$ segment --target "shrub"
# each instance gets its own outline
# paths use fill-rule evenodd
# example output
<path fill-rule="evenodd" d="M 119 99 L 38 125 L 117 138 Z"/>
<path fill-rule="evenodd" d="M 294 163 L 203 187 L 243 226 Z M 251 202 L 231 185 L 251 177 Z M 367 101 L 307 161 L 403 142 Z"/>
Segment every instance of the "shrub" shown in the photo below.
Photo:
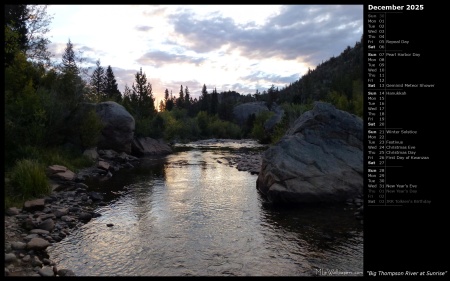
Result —
<path fill-rule="evenodd" d="M 256 139 L 261 143 L 266 143 L 270 142 L 270 135 L 265 131 L 264 126 L 265 122 L 271 117 L 275 114 L 274 113 L 270 111 L 264 111 L 259 113 L 258 113 L 254 122 L 253 127 L 251 131 L 251 134 L 252 138 Z"/>
<path fill-rule="evenodd" d="M 81 141 L 81 145 L 85 148 L 93 147 L 97 146 L 98 140 L 100 136 L 101 132 L 103 128 L 103 125 L 100 119 L 96 113 L 94 109 L 90 109 L 83 118 L 79 128 L 80 137 Z"/>
<path fill-rule="evenodd" d="M 45 171 L 44 165 L 40 164 L 37 160 L 23 159 L 17 161 L 15 165 L 12 169 L 10 173 L 10 184 L 11 192 L 16 195 L 22 196 L 23 199 L 27 199 L 29 198 L 36 197 L 47 194 L 51 191 Z"/>
<path fill-rule="evenodd" d="M 314 103 L 302 104 L 284 103 L 280 106 L 284 109 L 284 114 L 281 122 L 276 125 L 271 136 L 271 143 L 275 143 L 279 141 L 284 135 L 289 128 L 292 127 L 296 120 L 305 112 L 312 109 Z"/>
<path fill-rule="evenodd" d="M 135 122 L 135 132 L 134 132 L 137 137 L 147 137 L 151 135 L 151 126 L 152 122 L 151 118 L 144 118 L 142 119 L 136 119 Z"/>

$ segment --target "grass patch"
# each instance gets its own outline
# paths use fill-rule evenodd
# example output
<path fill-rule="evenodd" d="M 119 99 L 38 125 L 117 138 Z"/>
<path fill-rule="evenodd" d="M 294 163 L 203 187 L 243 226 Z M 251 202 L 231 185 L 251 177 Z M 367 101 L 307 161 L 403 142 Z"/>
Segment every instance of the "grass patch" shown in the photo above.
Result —
<path fill-rule="evenodd" d="M 49 184 L 49 180 L 45 172 L 46 168 L 51 165 L 61 165 L 76 173 L 81 169 L 92 166 L 94 163 L 90 158 L 82 154 L 78 151 L 71 150 L 58 147 L 52 148 L 41 148 L 33 146 L 24 146 L 13 152 L 16 160 L 13 164 L 9 164 L 5 163 L 5 209 L 14 206 L 21 208 L 26 200 L 48 194 L 52 191 Z"/>
<path fill-rule="evenodd" d="M 30 159 L 22 159 L 17 161 L 13 168 L 11 170 L 9 174 L 8 189 L 8 194 L 13 198 L 26 200 L 27 199 L 44 195 L 48 194 L 51 190 L 45 171 L 45 167 L 40 163 L 36 160 Z"/>

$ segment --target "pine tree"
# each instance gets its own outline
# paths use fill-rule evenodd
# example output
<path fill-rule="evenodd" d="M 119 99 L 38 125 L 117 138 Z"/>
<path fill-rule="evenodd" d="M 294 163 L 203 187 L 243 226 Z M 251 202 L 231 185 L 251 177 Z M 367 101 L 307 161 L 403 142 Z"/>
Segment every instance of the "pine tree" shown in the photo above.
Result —
<path fill-rule="evenodd" d="M 123 99 L 121 93 L 118 88 L 118 85 L 115 78 L 113 71 L 110 65 L 107 68 L 106 72 L 105 83 L 105 93 L 108 100 L 119 102 Z"/>
<path fill-rule="evenodd" d="M 169 99 L 169 93 L 167 87 L 165 90 L 165 93 L 164 100 L 166 104 Z"/>
<path fill-rule="evenodd" d="M 166 89 L 165 95 L 166 94 L 165 99 L 166 99 L 165 106 L 165 110 L 170 111 L 172 110 L 174 106 L 174 102 L 172 92 L 171 90 L 170 97 L 170 99 L 168 95 L 168 90 Z M 167 100 L 166 98 L 167 97 Z"/>
<path fill-rule="evenodd" d="M 104 68 L 100 65 L 100 60 L 97 60 L 96 65 L 96 67 L 91 76 L 90 83 L 98 100 L 102 101 L 106 100 L 106 95 L 105 91 L 106 87 L 105 78 L 106 80 Z"/>
<path fill-rule="evenodd" d="M 211 107 L 210 112 L 213 116 L 214 115 L 218 113 L 218 94 L 216 88 L 214 88 L 214 89 L 211 96 Z"/>
<path fill-rule="evenodd" d="M 142 73 L 142 68 L 140 68 L 140 71 L 136 73 L 135 78 L 136 85 L 134 82 L 132 88 L 133 95 L 136 95 L 137 101 L 136 114 L 138 118 L 143 118 L 148 117 L 154 114 L 155 112 L 154 98 L 153 96 L 151 83 L 147 83 L 146 73 Z"/>
<path fill-rule="evenodd" d="M 183 86 L 181 85 L 179 93 L 179 96 L 177 100 L 176 101 L 176 106 L 181 109 L 182 108 L 184 108 L 184 104 L 185 100 L 184 99 L 184 95 Z"/>
<path fill-rule="evenodd" d="M 80 74 L 79 68 L 77 64 L 77 60 L 78 58 L 75 54 L 73 45 L 69 39 L 62 57 L 62 62 L 59 67 L 62 74 L 58 84 L 58 90 L 57 88 L 58 95 L 62 103 L 67 105 L 70 110 L 76 107 L 78 103 L 82 101 L 85 89 L 85 83 L 79 74 Z"/>
<path fill-rule="evenodd" d="M 188 87 L 188 86 L 185 87 L 184 104 L 185 108 L 189 109 L 191 105 L 192 101 L 190 97 L 190 93 Z"/>
<path fill-rule="evenodd" d="M 165 104 L 163 100 L 161 100 L 159 104 L 159 112 L 161 112 L 165 111 Z"/>
<path fill-rule="evenodd" d="M 65 73 L 69 73 L 69 72 L 75 75 L 79 75 L 79 69 L 76 62 L 76 56 L 73 48 L 74 48 L 72 43 L 70 39 L 69 39 L 63 54 L 62 59 L 62 72 Z"/>
<path fill-rule="evenodd" d="M 15 39 L 18 49 L 26 54 L 29 60 L 41 64 L 50 64 L 50 53 L 47 48 L 47 46 L 51 41 L 44 36 L 49 31 L 48 27 L 52 18 L 46 14 L 46 5 L 35 5 L 15 4 L 13 5 L 5 5 L 5 30 L 14 32 L 16 34 Z M 6 65 L 9 65 L 13 58 L 13 53 L 5 52 L 5 61 Z M 8 43 L 6 39 L 4 43 Z"/>
<path fill-rule="evenodd" d="M 200 101 L 201 99 L 200 110 L 203 111 L 207 112 L 209 107 L 208 104 L 208 94 L 207 89 L 205 83 L 202 88 L 201 95 Z"/>
<path fill-rule="evenodd" d="M 269 87 L 267 94 L 268 92 L 268 96 L 267 105 L 270 110 L 271 109 L 273 104 L 276 100 L 276 93 L 275 86 L 272 84 L 270 88 Z"/>

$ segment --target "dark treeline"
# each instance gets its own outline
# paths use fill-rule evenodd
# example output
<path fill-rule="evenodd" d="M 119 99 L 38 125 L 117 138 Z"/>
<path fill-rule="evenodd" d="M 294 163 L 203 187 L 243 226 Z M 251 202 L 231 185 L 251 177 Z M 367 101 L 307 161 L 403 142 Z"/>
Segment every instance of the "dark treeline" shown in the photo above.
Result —
<path fill-rule="evenodd" d="M 339 108 L 361 116 L 363 112 L 362 79 L 362 40 L 353 47 L 348 47 L 338 56 L 325 61 L 296 81 L 280 89 L 273 85 L 265 91 L 244 95 L 233 90 L 218 92 L 203 85 L 201 95 L 194 99 L 187 85 L 180 85 L 180 89 L 165 89 L 163 101 L 156 105 L 151 83 L 142 69 L 138 70 L 130 87 L 126 85 L 123 93 L 119 92 L 112 66 L 103 67 L 99 59 L 91 75 L 83 66 L 83 59 L 69 39 L 59 63 L 51 63 L 50 56 L 47 46 L 50 41 L 45 37 L 51 18 L 46 14 L 46 5 L 5 5 L 5 51 L 4 56 L 5 78 L 5 163 L 6 173 L 12 173 L 24 165 L 21 161 L 30 160 L 42 170 L 45 165 L 56 164 L 65 165 L 73 170 L 91 164 L 81 153 L 85 149 L 96 145 L 101 129 L 101 123 L 94 111 L 87 111 L 80 122 L 67 127 L 67 122 L 73 113 L 84 103 L 96 103 L 104 101 L 114 101 L 124 106 L 136 120 L 135 135 L 162 138 L 168 141 L 187 141 L 205 138 L 239 138 L 248 137 L 267 142 L 276 142 L 304 111 L 310 108 L 313 101 L 320 100 L 331 102 Z M 269 132 L 264 129 L 264 122 L 272 116 L 271 112 L 250 116 L 245 124 L 238 125 L 233 118 L 233 109 L 236 105 L 253 101 L 264 101 L 270 109 L 276 104 L 284 109 L 285 113 L 282 122 Z M 70 139 L 75 133 L 81 141 L 81 147 L 70 146 Z M 14 182 L 14 176 L 10 174 L 12 185 L 20 183 Z"/>

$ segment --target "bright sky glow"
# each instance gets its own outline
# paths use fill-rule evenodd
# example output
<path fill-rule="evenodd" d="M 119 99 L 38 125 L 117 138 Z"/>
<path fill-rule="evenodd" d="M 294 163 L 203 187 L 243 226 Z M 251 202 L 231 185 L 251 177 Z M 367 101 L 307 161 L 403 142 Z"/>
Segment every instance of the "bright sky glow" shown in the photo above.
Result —
<path fill-rule="evenodd" d="M 157 102 L 162 99 L 166 88 L 177 96 L 181 85 L 188 86 L 191 96 L 198 97 L 204 83 L 210 93 L 215 87 L 219 91 L 234 90 L 242 94 L 254 94 L 257 89 L 261 92 L 272 85 L 281 88 L 298 79 L 310 68 L 315 68 L 319 63 L 339 54 L 348 46 L 352 46 L 361 39 L 363 28 L 363 5 L 181 5 L 48 5 L 47 12 L 53 18 L 47 35 L 52 42 L 49 47 L 55 61 L 60 61 L 69 38 L 73 44 L 76 52 L 81 51 L 87 67 L 92 71 L 98 58 L 103 67 L 111 66 L 122 93 L 126 84 L 130 87 L 134 81 L 134 76 L 141 67 L 152 87 Z"/>

